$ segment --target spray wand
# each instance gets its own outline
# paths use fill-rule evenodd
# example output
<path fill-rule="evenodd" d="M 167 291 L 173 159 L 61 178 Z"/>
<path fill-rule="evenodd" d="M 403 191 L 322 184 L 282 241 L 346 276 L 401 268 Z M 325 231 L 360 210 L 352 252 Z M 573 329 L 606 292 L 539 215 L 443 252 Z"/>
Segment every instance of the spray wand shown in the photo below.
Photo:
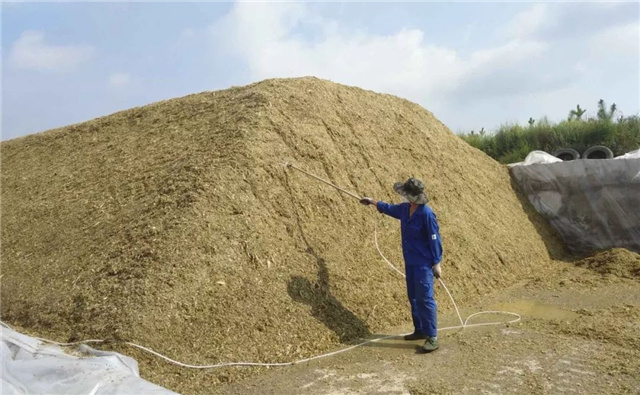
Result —
<path fill-rule="evenodd" d="M 301 172 L 326 184 L 352 197 L 360 201 L 362 198 L 353 193 L 346 190 L 332 183 L 317 176 L 297 167 L 290 163 L 286 162 L 283 164 L 288 168 L 292 168 Z"/>

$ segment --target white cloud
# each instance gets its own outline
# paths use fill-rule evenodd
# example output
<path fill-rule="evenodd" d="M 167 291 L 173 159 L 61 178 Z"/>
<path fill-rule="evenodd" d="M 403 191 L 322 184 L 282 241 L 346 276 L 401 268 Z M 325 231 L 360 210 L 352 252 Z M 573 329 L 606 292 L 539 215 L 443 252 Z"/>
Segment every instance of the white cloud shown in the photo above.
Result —
<path fill-rule="evenodd" d="M 506 26 L 505 32 L 509 37 L 522 39 L 527 38 L 534 38 L 554 41 L 583 39 L 613 27 L 630 23 L 638 23 L 638 16 L 639 8 L 638 3 L 626 2 L 550 2 L 543 4 L 536 4 L 514 16 Z"/>
<path fill-rule="evenodd" d="M 556 120 L 564 119 L 569 109 L 580 103 L 584 106 L 615 92 L 615 100 L 628 102 L 633 112 L 637 107 L 637 95 L 620 95 L 608 75 L 635 67 L 636 81 L 638 72 L 638 24 L 626 16 L 634 8 L 627 5 L 609 6 L 594 4 L 545 4 L 530 6 L 501 25 L 495 25 L 493 33 L 500 34 L 504 41 L 488 47 L 479 47 L 467 53 L 450 46 L 437 44 L 420 29 L 399 29 L 386 34 L 374 33 L 350 27 L 347 20 L 328 19 L 314 14 L 314 7 L 303 4 L 276 4 L 236 3 L 229 13 L 211 27 L 216 57 L 229 59 L 229 55 L 241 62 L 249 80 L 310 75 L 381 92 L 395 94 L 421 104 L 433 112 L 455 130 L 485 127 L 492 128 L 505 121 L 524 122 L 531 116 L 535 118 L 547 115 Z M 583 19 L 589 21 L 593 29 L 581 25 Z M 624 76 L 619 83 L 627 83 L 630 79 Z M 626 56 L 616 56 L 620 51 L 626 51 Z M 623 61 L 632 56 L 635 62 Z"/>
<path fill-rule="evenodd" d="M 10 50 L 9 57 L 9 61 L 11 66 L 21 69 L 27 69 L 41 71 L 65 72 L 74 70 L 77 66 L 89 60 L 95 50 L 91 46 L 51 45 L 44 42 L 44 33 L 37 31 L 25 31 L 21 35 L 13 44 Z"/>
<path fill-rule="evenodd" d="M 553 16 L 549 13 L 548 4 L 535 4 L 530 8 L 515 15 L 515 17 L 507 24 L 506 31 L 509 36 L 513 38 L 525 38 L 531 36 L 539 31 L 544 25 L 554 24 Z"/>
<path fill-rule="evenodd" d="M 513 40 L 501 46 L 484 50 L 480 50 L 473 52 L 470 58 L 470 66 L 484 66 L 488 65 L 492 68 L 497 67 L 513 67 L 523 62 L 534 60 L 545 51 L 548 45 L 545 43 L 534 41 L 527 41 Z"/>
<path fill-rule="evenodd" d="M 110 75 L 109 80 L 109 86 L 113 88 L 120 88 L 126 86 L 131 82 L 131 78 L 130 74 L 124 73 L 115 73 Z"/>
<path fill-rule="evenodd" d="M 510 94 L 518 90 L 545 89 L 544 81 L 535 82 L 535 77 L 527 74 L 528 67 L 519 67 L 536 60 L 547 50 L 547 44 L 531 40 L 513 40 L 501 46 L 474 52 L 469 57 L 462 57 L 453 49 L 429 43 L 421 29 L 403 29 L 388 35 L 378 35 L 347 28 L 336 21 L 312 16 L 307 7 L 301 4 L 279 3 L 262 4 L 256 3 L 236 3 L 230 13 L 221 21 L 212 26 L 211 32 L 218 47 L 223 46 L 246 62 L 252 79 L 312 75 L 383 92 L 393 93 L 424 103 L 462 94 L 466 84 L 473 84 L 478 87 L 476 94 L 486 96 Z M 521 70 L 520 75 L 530 79 L 533 83 L 510 86 L 510 90 L 486 90 L 482 80 L 494 81 L 496 74 L 513 68 Z"/>
<path fill-rule="evenodd" d="M 602 54 L 628 56 L 631 61 L 638 63 L 640 51 L 640 24 L 637 22 L 624 25 L 616 26 L 599 32 L 592 37 L 591 42 L 592 53 L 596 56 L 602 56 Z"/>

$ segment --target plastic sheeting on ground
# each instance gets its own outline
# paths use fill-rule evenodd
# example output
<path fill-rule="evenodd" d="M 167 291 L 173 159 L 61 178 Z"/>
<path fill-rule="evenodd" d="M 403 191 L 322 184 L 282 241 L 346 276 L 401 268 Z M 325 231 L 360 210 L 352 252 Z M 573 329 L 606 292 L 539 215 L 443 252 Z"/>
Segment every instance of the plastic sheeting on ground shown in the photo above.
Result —
<path fill-rule="evenodd" d="M 537 211 L 546 218 L 564 240 L 570 251 L 577 253 L 620 247 L 640 252 L 640 159 L 635 159 L 635 154 L 631 152 L 628 156 L 606 160 L 588 159 L 554 163 L 510 166 L 511 173 Z"/>
<path fill-rule="evenodd" d="M 526 157 L 523 162 L 514 163 L 507 166 L 511 167 L 516 166 L 537 164 L 544 163 L 553 163 L 562 162 L 562 160 L 544 151 L 531 151 Z"/>
<path fill-rule="evenodd" d="M 623 155 L 613 158 L 615 159 L 632 159 L 637 158 L 635 159 L 640 159 L 640 149 L 639 149 L 632 151 Z"/>
<path fill-rule="evenodd" d="M 167 395 L 175 393 L 140 378 L 137 363 L 134 359 L 114 352 L 99 351 L 85 345 L 78 346 L 83 357 L 74 356 L 66 353 L 59 347 L 47 344 L 3 326 L 1 332 L 2 342 L 0 349 L 2 363 L 0 391 L 3 395 L 24 394 L 89 394 L 93 395 L 116 394 L 142 394 Z"/>

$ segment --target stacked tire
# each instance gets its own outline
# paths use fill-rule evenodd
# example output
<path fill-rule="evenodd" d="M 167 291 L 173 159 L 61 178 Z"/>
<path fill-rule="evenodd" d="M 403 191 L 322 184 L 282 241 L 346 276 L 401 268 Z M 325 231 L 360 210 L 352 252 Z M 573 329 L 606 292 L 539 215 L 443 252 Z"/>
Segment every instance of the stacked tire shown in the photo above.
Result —
<path fill-rule="evenodd" d="M 586 150 L 583 154 L 583 159 L 612 159 L 614 156 L 612 151 L 608 147 L 602 146 L 593 146 Z"/>
<path fill-rule="evenodd" d="M 608 147 L 602 146 L 592 146 L 585 151 L 582 156 L 583 159 L 612 159 L 614 156 L 612 151 Z M 569 161 L 578 159 L 582 158 L 578 151 L 570 148 L 563 148 L 554 152 L 554 156 L 564 161 Z"/>
<path fill-rule="evenodd" d="M 575 150 L 570 148 L 564 148 L 556 151 L 555 151 L 553 155 L 560 159 L 564 161 L 568 161 L 575 160 L 580 158 L 580 154 Z"/>

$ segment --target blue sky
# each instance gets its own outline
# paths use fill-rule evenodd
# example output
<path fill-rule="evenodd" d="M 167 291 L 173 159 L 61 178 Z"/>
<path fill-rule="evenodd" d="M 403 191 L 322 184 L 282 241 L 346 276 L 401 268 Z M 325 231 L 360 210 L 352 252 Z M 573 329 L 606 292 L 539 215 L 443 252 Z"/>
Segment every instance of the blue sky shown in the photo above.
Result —
<path fill-rule="evenodd" d="M 312 3 L 82 3 L 2 2 L 2 140 L 9 139 L 95 118 L 128 108 L 199 92 L 243 85 L 268 78 L 311 75 L 380 92 L 395 94 L 423 105 L 455 132 L 482 128 L 493 130 L 506 121 L 525 123 L 530 117 L 562 120 L 577 103 L 594 115 L 598 99 L 616 103 L 624 115 L 640 113 L 640 4 L 636 2 L 621 3 L 340 3 L 336 2 Z"/>

